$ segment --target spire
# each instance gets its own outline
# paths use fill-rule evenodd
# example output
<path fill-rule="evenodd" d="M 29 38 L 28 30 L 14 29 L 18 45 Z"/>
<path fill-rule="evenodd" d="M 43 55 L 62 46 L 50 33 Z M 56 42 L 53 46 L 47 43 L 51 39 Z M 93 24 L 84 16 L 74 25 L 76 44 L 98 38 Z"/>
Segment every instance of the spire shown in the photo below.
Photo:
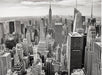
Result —
<path fill-rule="evenodd" d="M 76 1 L 76 9 L 77 7 L 77 0 Z"/>
<path fill-rule="evenodd" d="M 52 13 L 51 4 L 51 0 L 49 2 L 49 25 L 51 28 L 52 24 Z"/>
<path fill-rule="evenodd" d="M 92 0 L 91 11 L 91 18 L 93 18 L 93 0 Z"/>
<path fill-rule="evenodd" d="M 51 0 L 49 2 L 50 8 L 51 10 Z"/>

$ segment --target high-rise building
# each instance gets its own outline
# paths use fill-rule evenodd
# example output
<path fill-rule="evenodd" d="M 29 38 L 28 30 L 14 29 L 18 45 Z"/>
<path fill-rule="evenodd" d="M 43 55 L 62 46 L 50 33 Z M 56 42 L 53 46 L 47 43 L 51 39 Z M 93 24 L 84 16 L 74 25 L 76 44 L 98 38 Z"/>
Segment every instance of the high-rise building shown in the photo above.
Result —
<path fill-rule="evenodd" d="M 0 68 L 1 74 L 0 75 L 6 75 L 8 70 L 12 69 L 11 68 L 11 57 L 10 53 L 6 53 L 0 56 Z"/>
<path fill-rule="evenodd" d="M 4 34 L 8 34 L 9 32 L 9 22 L 5 21 L 3 27 L 4 25 Z"/>
<path fill-rule="evenodd" d="M 14 22 L 15 28 L 16 33 L 21 34 L 21 22 L 17 20 Z"/>
<path fill-rule="evenodd" d="M 5 24 L 1 23 L 0 24 L 0 44 L 3 43 L 4 31 L 3 25 Z"/>
<path fill-rule="evenodd" d="M 52 62 L 52 59 L 47 58 L 49 59 L 46 60 L 45 69 L 45 75 L 54 75 L 54 66 Z"/>
<path fill-rule="evenodd" d="M 22 44 L 18 43 L 17 45 L 16 43 L 16 52 L 17 52 L 20 59 L 23 59 L 23 53 Z"/>
<path fill-rule="evenodd" d="M 94 54 L 93 48 L 96 36 L 96 31 L 95 26 L 91 26 L 93 25 L 89 26 L 87 36 L 87 41 L 85 53 L 85 65 L 84 63 L 85 67 L 85 71 L 87 75 L 92 75 L 92 62 L 94 58 L 93 57 L 93 52 Z"/>
<path fill-rule="evenodd" d="M 87 34 L 84 34 L 83 37 L 83 60 L 82 58 L 83 62 L 83 66 L 81 67 L 84 67 L 85 59 L 85 50 L 87 39 Z"/>
<path fill-rule="evenodd" d="M 33 52 L 34 58 L 34 63 L 36 63 L 37 59 L 37 50 L 38 46 L 36 44 L 33 48 Z"/>
<path fill-rule="evenodd" d="M 15 30 L 14 21 L 10 21 L 9 24 L 9 32 L 11 35 L 14 31 L 15 33 Z"/>
<path fill-rule="evenodd" d="M 24 65 L 21 58 L 21 54 L 17 51 L 17 47 L 16 49 L 16 52 L 14 56 L 14 70 L 18 72 L 18 74 L 22 75 L 22 71 L 24 70 Z"/>
<path fill-rule="evenodd" d="M 31 32 L 28 30 L 27 29 L 26 37 L 28 44 L 31 44 Z"/>
<path fill-rule="evenodd" d="M 92 75 L 101 75 L 101 49 L 102 47 L 101 42 L 94 42 L 93 50 L 94 50 L 93 56 L 92 67 Z"/>
<path fill-rule="evenodd" d="M 80 30 L 81 28 L 82 30 L 82 24 L 83 26 L 82 21 L 82 15 L 80 11 L 75 8 L 74 11 L 74 22 L 73 26 L 74 24 L 73 28 L 73 32 L 76 32 Z"/>
<path fill-rule="evenodd" d="M 63 42 L 64 42 L 65 37 L 63 33 L 64 32 L 63 29 L 63 24 L 61 23 L 55 23 L 54 29 L 55 31 L 55 41 L 58 45 L 59 43 L 60 48 L 61 47 Z"/>
<path fill-rule="evenodd" d="M 49 13 L 49 28 L 53 27 L 52 26 L 52 11 L 51 4 L 50 2 Z"/>
<path fill-rule="evenodd" d="M 73 34 L 69 33 L 67 40 L 67 50 L 66 51 L 67 55 L 66 53 L 67 57 L 67 64 L 68 74 L 70 75 L 73 70 L 76 69 L 81 69 L 82 67 L 83 61 L 82 63 L 83 59 L 83 36 L 76 32 L 72 33 Z"/>
<path fill-rule="evenodd" d="M 3 64 L 2 59 L 0 54 L 0 75 L 3 75 Z"/>
<path fill-rule="evenodd" d="M 24 28 L 25 28 L 23 23 L 22 25 L 21 23 L 21 33 L 24 34 Z"/>
<path fill-rule="evenodd" d="M 58 43 L 56 51 L 56 59 L 55 57 L 56 61 L 61 62 L 61 49 Z"/>
<path fill-rule="evenodd" d="M 44 30 L 43 19 L 41 20 L 40 31 L 40 40 L 38 46 L 38 52 L 45 56 L 47 56 L 47 47 L 45 39 L 45 34 Z"/>
<path fill-rule="evenodd" d="M 22 29 L 21 28 L 21 21 L 17 20 L 8 20 L 4 22 L 4 26 L 5 24 L 4 28 L 5 32 L 4 31 L 5 34 L 10 33 L 11 35 L 14 31 L 15 32 L 19 34 L 21 34 Z M 9 32 L 8 33 L 8 31 L 9 31 Z"/>

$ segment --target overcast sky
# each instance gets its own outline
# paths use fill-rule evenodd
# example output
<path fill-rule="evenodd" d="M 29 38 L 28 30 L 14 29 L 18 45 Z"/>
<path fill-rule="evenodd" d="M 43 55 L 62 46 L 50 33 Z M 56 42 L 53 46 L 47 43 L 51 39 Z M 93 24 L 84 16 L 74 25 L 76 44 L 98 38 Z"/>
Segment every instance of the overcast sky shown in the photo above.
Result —
<path fill-rule="evenodd" d="M 49 3 L 47 0 L 0 0 L 0 17 L 7 17 L 12 16 L 10 17 L 19 16 L 41 16 L 48 15 Z M 76 5 L 76 0 L 52 0 L 52 9 L 53 15 L 72 15 L 75 13 L 73 13 L 75 5 Z M 89 16 L 90 16 L 91 12 L 91 0 L 77 0 L 78 5 L 77 7 L 82 14 L 82 15 Z M 93 12 L 94 16 L 98 16 L 98 18 L 101 14 L 101 0 L 93 0 L 94 10 Z"/>

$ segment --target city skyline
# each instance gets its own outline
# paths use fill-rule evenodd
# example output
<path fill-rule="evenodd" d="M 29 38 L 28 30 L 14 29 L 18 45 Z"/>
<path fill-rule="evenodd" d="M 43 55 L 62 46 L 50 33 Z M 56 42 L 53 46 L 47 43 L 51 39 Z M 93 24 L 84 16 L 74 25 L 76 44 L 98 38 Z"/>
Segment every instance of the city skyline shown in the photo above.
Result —
<path fill-rule="evenodd" d="M 11 1 L 7 0 L 1 0 L 0 3 L 0 8 L 1 12 L 0 13 L 0 17 L 9 17 L 24 16 L 43 16 L 48 15 L 49 7 L 49 2 L 46 0 L 38 2 L 33 2 L 38 0 L 28 0 L 30 1 L 26 0 L 9 0 Z M 53 0 L 52 3 L 52 14 L 55 15 L 72 15 L 73 17 L 74 11 L 74 7 L 76 7 L 76 0 Z M 91 0 L 77 0 L 77 8 L 81 11 L 82 15 L 87 16 L 91 16 Z M 96 17 L 100 17 L 101 15 L 101 0 L 93 0 L 93 6 L 94 4 L 93 8 L 94 7 L 93 11 L 93 15 Z"/>

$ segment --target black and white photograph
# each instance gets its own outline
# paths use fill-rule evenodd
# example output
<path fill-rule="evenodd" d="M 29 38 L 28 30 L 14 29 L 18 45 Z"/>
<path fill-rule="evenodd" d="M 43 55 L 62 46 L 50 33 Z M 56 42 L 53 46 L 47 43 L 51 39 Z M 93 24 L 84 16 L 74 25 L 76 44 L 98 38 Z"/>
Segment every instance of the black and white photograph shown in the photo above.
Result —
<path fill-rule="evenodd" d="M 0 0 L 0 75 L 102 75 L 102 39 L 101 34 L 102 36 L 102 29 L 101 31 L 102 25 L 102 19 L 101 21 L 102 16 L 101 12 L 102 8 L 101 9 L 102 1 L 100 0 Z"/>

